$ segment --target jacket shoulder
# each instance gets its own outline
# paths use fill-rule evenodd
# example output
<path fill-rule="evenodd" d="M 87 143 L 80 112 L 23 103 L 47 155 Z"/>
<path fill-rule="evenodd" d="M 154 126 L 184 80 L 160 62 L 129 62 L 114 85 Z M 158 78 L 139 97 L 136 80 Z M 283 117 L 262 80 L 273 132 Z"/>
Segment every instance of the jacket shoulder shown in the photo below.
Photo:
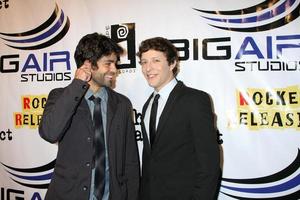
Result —
<path fill-rule="evenodd" d="M 129 98 L 126 96 L 111 89 L 108 89 L 109 95 L 113 98 L 118 102 L 127 104 L 132 105 L 132 104 Z"/>
<path fill-rule="evenodd" d="M 87 83 L 81 80 L 77 79 L 73 79 L 73 81 L 68 85 L 64 87 L 55 88 L 53 89 L 49 92 L 49 96 L 56 96 L 61 94 L 66 90 L 70 91 L 71 94 L 76 93 L 79 91 L 83 91 L 83 92 L 87 90 L 89 86 L 88 85 Z"/>
<path fill-rule="evenodd" d="M 182 88 L 182 94 L 185 95 L 189 96 L 202 97 L 202 98 L 205 97 L 209 97 L 210 95 L 205 91 L 190 87 L 183 85 Z"/>
<path fill-rule="evenodd" d="M 186 86 L 183 84 L 181 88 L 180 96 L 183 101 L 188 102 L 192 105 L 201 103 L 205 104 L 210 103 L 208 104 L 212 103 L 212 99 L 210 95 L 210 94 L 205 91 L 190 87 Z"/>

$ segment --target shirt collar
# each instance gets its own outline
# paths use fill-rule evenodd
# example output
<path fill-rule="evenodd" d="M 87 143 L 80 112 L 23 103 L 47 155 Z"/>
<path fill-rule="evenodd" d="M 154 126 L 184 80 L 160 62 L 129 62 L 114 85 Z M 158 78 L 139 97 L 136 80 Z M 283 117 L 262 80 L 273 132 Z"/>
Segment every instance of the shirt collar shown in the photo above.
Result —
<path fill-rule="evenodd" d="M 176 86 L 177 82 L 177 81 L 174 77 L 169 83 L 162 88 L 161 89 L 159 92 L 154 91 L 154 95 L 159 94 L 160 94 L 160 98 L 165 99 L 166 99 L 170 96 L 169 95 L 173 89 Z"/>
<path fill-rule="evenodd" d="M 91 97 L 90 96 L 94 95 L 96 97 L 100 97 L 101 99 L 101 100 L 106 102 L 108 98 L 108 96 L 107 91 L 105 87 L 103 87 L 94 94 L 92 90 L 88 89 L 85 95 L 85 99 L 87 100 Z"/>

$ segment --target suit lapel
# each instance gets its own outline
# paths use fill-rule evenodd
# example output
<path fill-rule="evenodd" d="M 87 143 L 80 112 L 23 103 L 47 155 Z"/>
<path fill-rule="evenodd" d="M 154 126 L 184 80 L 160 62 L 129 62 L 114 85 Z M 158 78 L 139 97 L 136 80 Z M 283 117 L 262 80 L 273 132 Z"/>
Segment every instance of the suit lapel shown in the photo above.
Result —
<path fill-rule="evenodd" d="M 118 101 L 115 96 L 114 91 L 110 90 L 112 89 L 106 88 L 108 94 L 107 111 L 107 119 L 106 130 L 107 138 L 109 138 L 110 129 L 112 121 L 113 118 L 116 112 L 117 107 L 118 105 Z"/>
<path fill-rule="evenodd" d="M 108 96 L 107 109 L 107 118 L 106 129 L 107 139 L 109 138 L 108 136 L 110 132 L 110 128 L 111 126 L 112 120 L 116 112 L 118 104 L 118 100 L 116 98 L 114 94 L 114 91 L 108 88 L 106 88 Z M 94 133 L 93 126 L 90 125 L 93 124 L 92 116 L 86 100 L 85 101 L 84 97 L 81 103 L 78 108 L 78 110 L 81 110 L 85 113 L 84 116 L 89 116 L 84 118 L 86 120 L 84 120 L 86 124 L 90 131 L 90 133 Z"/>
<path fill-rule="evenodd" d="M 159 120 L 158 124 L 155 138 L 153 146 L 156 144 L 159 139 L 159 138 L 164 127 L 166 123 L 170 115 L 171 117 L 170 113 L 176 102 L 178 97 L 180 96 L 181 90 L 183 87 L 184 86 L 182 82 L 180 81 L 178 81 L 178 82 L 174 88 L 171 92 L 169 96 L 165 106 L 163 110 L 159 119 Z"/>
<path fill-rule="evenodd" d="M 153 93 L 152 93 L 144 105 L 142 111 L 142 120 L 141 129 L 142 127 L 143 140 L 144 148 L 149 151 L 150 151 L 151 148 L 150 145 L 149 139 L 145 128 L 144 117 L 150 101 L 153 95 Z"/>
<path fill-rule="evenodd" d="M 90 133 L 94 133 L 93 126 L 92 127 L 93 122 L 91 113 L 86 100 L 87 99 L 83 98 L 81 103 L 80 104 L 77 109 L 78 109 L 79 112 L 80 110 L 84 113 L 83 116 L 88 116 L 83 118 L 86 120 L 82 120 L 86 123 L 86 125 L 88 128 Z"/>

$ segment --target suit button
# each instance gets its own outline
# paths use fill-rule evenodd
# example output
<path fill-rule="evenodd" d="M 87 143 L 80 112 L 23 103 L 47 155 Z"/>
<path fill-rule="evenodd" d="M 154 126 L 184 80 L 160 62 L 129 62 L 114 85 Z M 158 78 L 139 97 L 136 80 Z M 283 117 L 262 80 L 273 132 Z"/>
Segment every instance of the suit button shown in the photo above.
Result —
<path fill-rule="evenodd" d="M 84 186 L 83 189 L 85 191 L 87 191 L 88 187 L 86 186 Z"/>
<path fill-rule="evenodd" d="M 86 167 L 90 167 L 90 163 L 88 161 L 86 164 Z"/>
<path fill-rule="evenodd" d="M 87 141 L 90 142 L 91 142 L 91 137 L 87 137 Z"/>
<path fill-rule="evenodd" d="M 75 99 L 75 101 L 78 101 L 79 99 L 80 98 L 76 96 Z"/>

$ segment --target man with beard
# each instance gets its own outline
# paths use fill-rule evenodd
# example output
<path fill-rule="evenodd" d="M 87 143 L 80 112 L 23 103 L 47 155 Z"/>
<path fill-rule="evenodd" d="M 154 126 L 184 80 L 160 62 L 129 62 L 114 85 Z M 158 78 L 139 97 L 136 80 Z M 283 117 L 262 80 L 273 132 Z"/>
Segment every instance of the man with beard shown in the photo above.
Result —
<path fill-rule="evenodd" d="M 123 49 L 108 37 L 97 33 L 85 35 L 78 43 L 74 56 L 78 68 L 75 73 L 75 78 L 67 87 L 54 89 L 49 94 L 39 128 L 39 132 L 42 138 L 51 143 L 58 143 L 58 152 L 53 176 L 45 198 L 47 200 L 63 199 L 68 200 L 137 200 L 139 185 L 139 169 L 138 152 L 132 115 L 132 106 L 130 100 L 126 97 L 116 92 L 111 89 L 117 74 L 117 70 L 116 66 L 118 58 L 123 51 Z"/>

